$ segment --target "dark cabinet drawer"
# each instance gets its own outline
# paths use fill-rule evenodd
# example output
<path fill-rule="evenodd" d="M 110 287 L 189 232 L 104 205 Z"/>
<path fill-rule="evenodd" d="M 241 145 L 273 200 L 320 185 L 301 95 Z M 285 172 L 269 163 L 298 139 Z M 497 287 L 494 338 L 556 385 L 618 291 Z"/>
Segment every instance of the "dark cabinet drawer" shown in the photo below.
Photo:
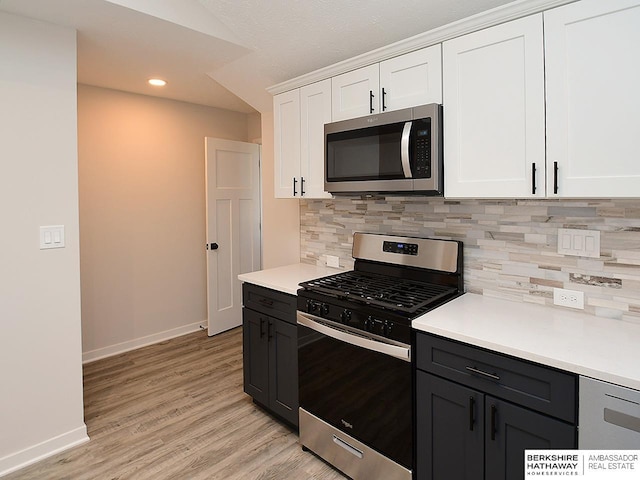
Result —
<path fill-rule="evenodd" d="M 247 308 L 257 311 L 296 325 L 296 296 L 287 294 L 252 284 L 243 283 L 243 305 Z"/>
<path fill-rule="evenodd" d="M 417 333 L 416 366 L 420 369 L 529 408 L 572 423 L 576 423 L 576 376 L 571 374 L 509 356 L 491 352 L 469 345 L 427 334 Z"/>

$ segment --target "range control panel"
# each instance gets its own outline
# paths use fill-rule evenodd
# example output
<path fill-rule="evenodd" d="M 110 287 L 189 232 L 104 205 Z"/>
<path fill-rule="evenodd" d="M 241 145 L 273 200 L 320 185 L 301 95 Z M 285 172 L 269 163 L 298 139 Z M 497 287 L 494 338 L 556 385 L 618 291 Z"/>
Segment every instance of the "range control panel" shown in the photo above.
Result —
<path fill-rule="evenodd" d="M 418 255 L 418 245 L 413 243 L 406 243 L 385 241 L 383 243 L 383 250 L 384 252 L 415 256 Z"/>

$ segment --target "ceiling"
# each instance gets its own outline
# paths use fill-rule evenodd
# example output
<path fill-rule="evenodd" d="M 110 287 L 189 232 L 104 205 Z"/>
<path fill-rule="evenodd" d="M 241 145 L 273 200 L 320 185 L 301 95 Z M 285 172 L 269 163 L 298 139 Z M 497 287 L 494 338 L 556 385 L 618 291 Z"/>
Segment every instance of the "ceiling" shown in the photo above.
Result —
<path fill-rule="evenodd" d="M 0 0 L 0 10 L 78 29 L 78 79 L 80 83 L 173 99 L 247 113 L 255 111 L 266 112 L 272 109 L 271 96 L 265 88 L 298 76 L 512 1 L 508 0 L 403 0 L 396 2 L 385 0 L 265 0 Z M 149 86 L 145 81 L 155 75 L 169 81 L 162 89 Z"/>

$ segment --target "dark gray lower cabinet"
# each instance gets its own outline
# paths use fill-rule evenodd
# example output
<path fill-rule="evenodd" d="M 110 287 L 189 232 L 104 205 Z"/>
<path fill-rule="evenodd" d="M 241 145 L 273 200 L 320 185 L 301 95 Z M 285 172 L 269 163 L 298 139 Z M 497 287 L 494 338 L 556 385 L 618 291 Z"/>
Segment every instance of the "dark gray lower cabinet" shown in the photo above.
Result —
<path fill-rule="evenodd" d="M 524 479 L 524 449 L 570 449 L 577 448 L 576 437 L 576 427 L 563 422 L 501 400 L 486 396 L 485 401 L 485 479 Z"/>
<path fill-rule="evenodd" d="M 484 464 L 484 444 L 483 395 L 473 390 L 418 370 L 416 387 L 417 397 L 417 459 L 416 470 L 418 480 L 452 479 L 462 479 L 475 480 L 483 478 Z"/>
<path fill-rule="evenodd" d="M 246 283 L 243 287 L 244 304 L 243 313 L 243 361 L 244 391 L 253 397 L 254 401 L 293 425 L 298 427 L 298 395 L 297 328 L 295 322 L 295 297 Z M 248 307 L 248 305 L 254 306 L 257 310 Z M 287 302 L 291 308 L 286 308 Z M 263 301 L 256 302 L 256 298 Z"/>
<path fill-rule="evenodd" d="M 575 376 L 506 356 L 504 366 L 499 355 L 445 339 L 418 334 L 416 384 L 417 406 L 416 421 L 416 479 L 421 480 L 514 480 L 524 479 L 524 449 L 577 449 L 577 431 L 575 418 L 576 394 Z M 517 404 L 512 400 L 526 394 L 537 397 L 535 402 L 547 396 L 557 402 L 567 403 L 574 411 L 573 415 L 568 415 L 567 410 L 549 402 L 538 411 Z M 547 412 L 558 412 L 569 419 L 554 418 Z M 441 375 L 449 370 L 456 381 Z M 504 390 L 509 401 L 496 396 Z"/>

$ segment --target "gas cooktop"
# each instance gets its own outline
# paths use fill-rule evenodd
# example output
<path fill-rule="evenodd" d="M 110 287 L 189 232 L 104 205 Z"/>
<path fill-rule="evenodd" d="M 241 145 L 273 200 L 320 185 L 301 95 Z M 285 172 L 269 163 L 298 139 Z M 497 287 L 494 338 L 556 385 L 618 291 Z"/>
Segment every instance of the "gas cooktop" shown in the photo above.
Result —
<path fill-rule="evenodd" d="M 356 233 L 353 244 L 354 270 L 301 283 L 297 295 L 297 310 L 314 316 L 317 321 L 324 321 L 347 329 L 393 340 L 406 344 L 410 343 L 411 320 L 463 293 L 462 268 L 462 243 L 458 241 Z"/>
<path fill-rule="evenodd" d="M 432 284 L 368 272 L 350 271 L 305 282 L 300 284 L 301 287 L 318 293 L 322 293 L 337 298 L 346 299 L 410 315 L 419 312 L 433 303 L 453 295 L 457 292 L 456 288 L 442 285 Z"/>

